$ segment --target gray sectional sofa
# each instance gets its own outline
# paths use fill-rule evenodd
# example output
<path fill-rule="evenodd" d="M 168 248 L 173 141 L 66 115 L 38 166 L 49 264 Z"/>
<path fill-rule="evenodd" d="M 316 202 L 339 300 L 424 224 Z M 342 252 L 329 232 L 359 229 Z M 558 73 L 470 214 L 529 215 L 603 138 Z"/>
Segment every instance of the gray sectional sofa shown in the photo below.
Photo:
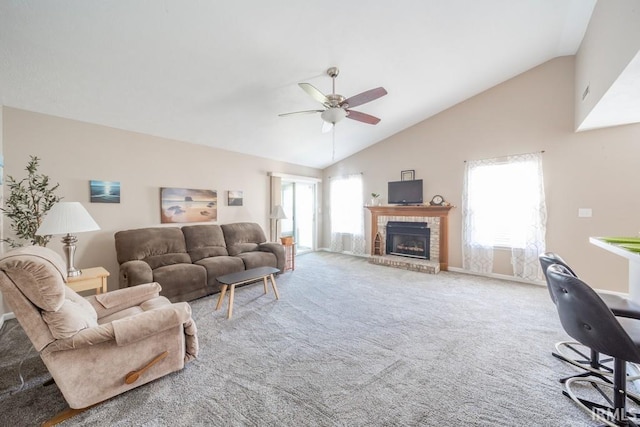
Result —
<path fill-rule="evenodd" d="M 162 288 L 161 294 L 173 302 L 188 301 L 220 291 L 221 287 L 216 278 L 223 275 L 261 266 L 271 266 L 283 271 L 285 262 L 284 247 L 279 243 L 267 242 L 264 232 L 258 224 L 245 222 L 219 225 L 212 224 L 177 227 L 154 227 L 120 231 L 115 234 L 115 243 L 118 263 L 120 264 L 119 279 L 120 288 L 128 287 L 151 282 L 158 282 Z"/>

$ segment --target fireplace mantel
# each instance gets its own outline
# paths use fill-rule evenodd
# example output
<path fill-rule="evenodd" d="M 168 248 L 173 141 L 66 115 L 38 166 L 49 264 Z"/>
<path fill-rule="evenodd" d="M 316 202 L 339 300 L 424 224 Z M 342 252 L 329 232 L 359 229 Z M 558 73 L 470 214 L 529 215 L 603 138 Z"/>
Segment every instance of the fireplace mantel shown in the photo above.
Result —
<path fill-rule="evenodd" d="M 390 205 L 382 206 L 366 206 L 371 213 L 371 254 L 374 254 L 374 244 L 375 238 L 378 232 L 378 216 L 385 216 L 427 217 L 440 217 L 439 263 L 441 272 L 448 270 L 448 213 L 453 206 L 434 206 L 426 205 L 412 206 Z"/>

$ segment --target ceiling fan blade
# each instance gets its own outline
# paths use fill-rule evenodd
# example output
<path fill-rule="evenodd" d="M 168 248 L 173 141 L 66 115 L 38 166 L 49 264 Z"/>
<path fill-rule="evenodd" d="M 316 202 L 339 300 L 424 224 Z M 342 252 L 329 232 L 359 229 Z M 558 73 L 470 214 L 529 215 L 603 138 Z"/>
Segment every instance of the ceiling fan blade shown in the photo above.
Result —
<path fill-rule="evenodd" d="M 322 133 L 327 133 L 331 131 L 334 127 L 335 126 L 333 123 L 327 122 L 323 120 L 322 131 Z"/>
<path fill-rule="evenodd" d="M 301 111 L 286 113 L 279 114 L 278 116 L 281 117 L 299 114 L 308 114 L 317 113 L 321 113 L 325 110 L 307 110 L 305 111 Z"/>
<path fill-rule="evenodd" d="M 347 104 L 349 108 L 350 107 L 354 107 L 370 102 L 383 96 L 387 94 L 387 91 L 383 87 L 379 87 L 361 93 L 357 95 L 351 97 L 342 102 L 341 105 Z"/>
<path fill-rule="evenodd" d="M 329 102 L 328 98 L 325 95 L 312 85 L 308 83 L 299 83 L 298 85 L 314 99 L 324 105 L 328 104 Z"/>
<path fill-rule="evenodd" d="M 350 119 L 374 125 L 380 122 L 380 119 L 374 116 L 356 111 L 350 110 L 348 110 L 348 114 L 346 117 Z"/>

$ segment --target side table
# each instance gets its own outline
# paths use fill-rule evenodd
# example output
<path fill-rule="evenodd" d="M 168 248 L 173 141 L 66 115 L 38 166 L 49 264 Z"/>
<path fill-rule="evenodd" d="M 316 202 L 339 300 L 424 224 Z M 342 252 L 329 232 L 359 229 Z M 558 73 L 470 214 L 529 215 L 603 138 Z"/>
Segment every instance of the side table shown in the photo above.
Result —
<path fill-rule="evenodd" d="M 110 274 L 104 267 L 94 267 L 92 268 L 87 268 L 81 269 L 82 273 L 81 275 L 74 277 L 67 277 L 67 286 L 77 292 L 94 289 L 96 290 L 96 294 L 105 293 L 107 292 L 107 278 Z"/>
<path fill-rule="evenodd" d="M 284 271 L 295 270 L 295 242 L 291 241 L 283 245 L 285 250 L 285 264 Z"/>

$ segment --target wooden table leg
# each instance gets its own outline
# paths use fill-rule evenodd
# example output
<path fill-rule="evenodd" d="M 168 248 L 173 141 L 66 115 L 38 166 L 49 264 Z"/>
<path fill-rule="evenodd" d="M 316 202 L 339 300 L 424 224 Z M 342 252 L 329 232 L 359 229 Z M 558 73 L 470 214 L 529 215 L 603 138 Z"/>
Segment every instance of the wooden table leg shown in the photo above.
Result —
<path fill-rule="evenodd" d="M 234 294 L 235 284 L 232 284 L 230 287 L 229 301 L 228 314 L 227 318 L 229 319 L 232 317 L 234 298 Z"/>
<path fill-rule="evenodd" d="M 89 409 L 97 405 L 99 403 L 92 405 L 85 408 L 78 409 L 68 408 L 50 419 L 42 423 L 41 426 L 47 427 L 54 426 L 68 419 Z"/>
<path fill-rule="evenodd" d="M 263 277 L 264 293 L 266 294 L 268 293 L 267 276 L 265 276 Z"/>
<path fill-rule="evenodd" d="M 221 309 L 220 308 L 221 306 L 227 289 L 228 285 L 223 285 L 218 300 L 215 310 Z"/>
<path fill-rule="evenodd" d="M 274 291 L 276 298 L 277 299 L 279 300 L 279 295 L 275 280 L 273 273 L 272 275 L 271 273 L 270 277 L 272 285 L 272 287 Z M 266 277 L 265 280 L 266 282 Z"/>

